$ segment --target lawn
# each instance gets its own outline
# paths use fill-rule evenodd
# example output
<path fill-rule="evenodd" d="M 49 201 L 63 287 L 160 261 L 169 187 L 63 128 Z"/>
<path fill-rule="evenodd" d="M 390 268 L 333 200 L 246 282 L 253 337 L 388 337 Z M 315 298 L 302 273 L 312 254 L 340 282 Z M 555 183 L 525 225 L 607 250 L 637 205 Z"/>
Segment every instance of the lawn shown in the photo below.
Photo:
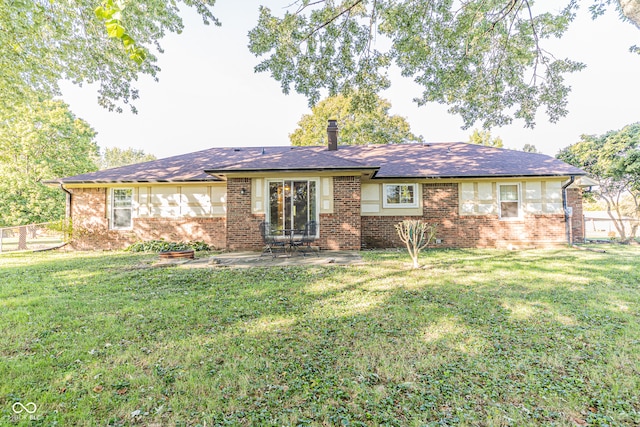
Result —
<path fill-rule="evenodd" d="M 512 251 L 482 250 L 441 250 L 422 255 L 423 270 L 408 270 L 409 257 L 403 252 L 363 252 L 366 265 L 350 266 L 256 268 L 250 269 L 151 267 L 155 255 L 123 253 L 75 253 L 3 254 L 0 263 L 0 425 L 119 426 L 309 425 L 316 426 L 511 426 L 640 426 L 640 247 L 606 246 L 606 254 L 572 249 Z"/>

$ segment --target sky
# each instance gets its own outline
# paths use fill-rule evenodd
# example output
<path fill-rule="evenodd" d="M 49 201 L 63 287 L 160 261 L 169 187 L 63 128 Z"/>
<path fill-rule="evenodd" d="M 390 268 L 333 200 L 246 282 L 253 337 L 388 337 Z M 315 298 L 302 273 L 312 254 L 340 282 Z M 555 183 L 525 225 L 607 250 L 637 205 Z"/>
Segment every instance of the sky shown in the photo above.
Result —
<path fill-rule="evenodd" d="M 170 34 L 160 42 L 166 53 L 159 55 L 159 83 L 143 76 L 137 84 L 141 98 L 135 102 L 139 114 L 110 112 L 97 105 L 97 88 L 90 85 L 79 87 L 63 82 L 63 99 L 77 116 L 87 121 L 97 132 L 96 141 L 101 148 L 116 147 L 141 149 L 160 158 L 216 147 L 291 145 L 288 135 L 294 131 L 300 118 L 311 111 L 305 98 L 295 93 L 283 94 L 278 83 L 266 73 L 253 73 L 259 59 L 249 52 L 247 32 L 257 23 L 259 3 L 269 3 L 274 12 L 291 1 L 219 0 L 213 10 L 223 27 L 205 26 L 195 12 L 185 9 L 185 29 L 181 35 Z M 586 63 L 587 69 L 567 76 L 567 82 L 572 88 L 568 104 L 569 114 L 557 123 L 549 123 L 543 112 L 539 113 L 535 129 L 524 128 L 524 121 L 514 121 L 512 125 L 491 129 L 491 135 L 502 138 L 505 148 L 520 149 L 529 143 L 545 154 L 554 155 L 561 149 L 579 140 L 581 134 L 601 134 L 640 121 L 640 55 L 629 53 L 629 47 L 640 42 L 640 29 L 619 19 L 614 10 L 593 21 L 584 7 L 562 39 L 547 41 L 545 46 L 558 57 L 565 57 Z M 390 113 L 406 117 L 414 134 L 422 135 L 427 142 L 467 142 L 474 128 L 462 130 L 462 119 L 446 112 L 447 106 L 432 104 L 419 107 L 411 100 L 422 92 L 410 79 L 392 75 L 392 87 L 380 95 L 392 103 Z"/>

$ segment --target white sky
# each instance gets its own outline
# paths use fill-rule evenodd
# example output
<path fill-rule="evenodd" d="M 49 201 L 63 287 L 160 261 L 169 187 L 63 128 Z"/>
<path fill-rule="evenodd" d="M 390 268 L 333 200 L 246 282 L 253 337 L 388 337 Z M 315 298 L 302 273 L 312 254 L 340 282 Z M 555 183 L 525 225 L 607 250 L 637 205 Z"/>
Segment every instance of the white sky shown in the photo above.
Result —
<path fill-rule="evenodd" d="M 100 147 L 138 148 L 162 158 L 218 146 L 259 146 L 290 145 L 288 135 L 295 129 L 301 116 L 310 112 L 305 98 L 297 94 L 283 95 L 279 84 L 266 73 L 255 74 L 252 69 L 259 61 L 249 52 L 247 32 L 256 25 L 259 3 L 269 3 L 276 12 L 276 5 L 289 4 L 290 0 L 268 2 L 255 0 L 231 1 L 219 0 L 213 12 L 222 22 L 222 27 L 205 26 L 195 13 L 188 11 L 183 34 L 167 36 L 161 43 L 166 52 L 159 55 L 159 83 L 143 78 L 138 83 L 141 98 L 136 103 L 139 113 L 110 113 L 98 106 L 96 88 L 88 85 L 81 87 L 63 84 L 63 97 L 75 114 L 88 122 L 98 132 L 97 141 Z M 568 108 L 570 113 L 557 124 L 550 124 L 542 111 L 535 129 L 525 129 L 522 120 L 510 126 L 492 129 L 492 135 L 502 137 L 506 148 L 520 149 L 527 143 L 535 145 L 542 152 L 553 156 L 562 148 L 577 141 L 581 134 L 601 134 L 640 120 L 640 55 L 628 53 L 630 45 L 640 44 L 640 31 L 632 25 L 621 21 L 613 10 L 593 22 L 584 7 L 566 35 L 559 41 L 546 41 L 549 50 L 559 57 L 567 57 L 587 64 L 587 69 L 567 77 L 572 88 Z M 422 92 L 411 80 L 398 77 L 392 81 L 392 87 L 381 95 L 392 102 L 391 113 L 403 116 L 409 121 L 412 131 L 431 142 L 466 141 L 473 129 L 461 130 L 462 120 L 446 112 L 446 106 L 435 104 L 419 107 L 411 99 Z"/>

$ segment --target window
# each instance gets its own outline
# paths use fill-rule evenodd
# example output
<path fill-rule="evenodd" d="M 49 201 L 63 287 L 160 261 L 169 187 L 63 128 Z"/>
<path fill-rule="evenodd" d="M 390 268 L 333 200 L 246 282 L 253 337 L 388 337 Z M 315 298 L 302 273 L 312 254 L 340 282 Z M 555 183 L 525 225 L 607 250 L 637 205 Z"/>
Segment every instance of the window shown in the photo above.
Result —
<path fill-rule="evenodd" d="M 499 184 L 499 196 L 500 218 L 516 218 L 520 217 L 520 207 L 519 184 Z"/>
<path fill-rule="evenodd" d="M 112 189 L 111 208 L 111 229 L 128 229 L 132 228 L 132 207 L 133 193 L 132 189 Z"/>
<path fill-rule="evenodd" d="M 384 184 L 384 190 L 383 207 L 388 208 L 397 208 L 418 207 L 417 184 Z"/>
<path fill-rule="evenodd" d="M 272 234 L 285 234 L 285 230 L 297 230 L 301 233 L 305 226 L 310 221 L 318 221 L 317 214 L 317 202 L 316 181 L 308 180 L 270 180 L 268 184 L 269 200 L 267 217 L 270 224 Z"/>

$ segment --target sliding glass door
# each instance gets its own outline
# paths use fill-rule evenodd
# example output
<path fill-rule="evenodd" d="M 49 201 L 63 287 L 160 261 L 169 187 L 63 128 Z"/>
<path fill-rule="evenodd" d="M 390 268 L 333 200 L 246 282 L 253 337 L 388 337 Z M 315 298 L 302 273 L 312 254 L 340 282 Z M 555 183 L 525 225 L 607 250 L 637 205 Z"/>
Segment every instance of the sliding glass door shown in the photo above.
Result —
<path fill-rule="evenodd" d="M 280 234 L 284 235 L 291 230 L 300 235 L 308 221 L 317 221 L 317 208 L 316 185 L 316 181 L 300 180 L 270 180 L 268 184 L 269 186 L 269 209 L 267 216 L 273 234 Z"/>

